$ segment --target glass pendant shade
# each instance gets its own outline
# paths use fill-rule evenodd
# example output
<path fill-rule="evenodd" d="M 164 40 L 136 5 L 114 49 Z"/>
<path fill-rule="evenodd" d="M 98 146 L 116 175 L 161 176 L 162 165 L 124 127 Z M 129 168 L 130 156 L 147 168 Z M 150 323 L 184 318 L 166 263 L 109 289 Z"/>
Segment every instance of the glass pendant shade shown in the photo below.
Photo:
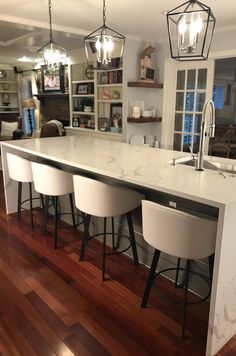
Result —
<path fill-rule="evenodd" d="M 180 61 L 199 60 L 207 60 L 213 36 L 216 20 L 210 8 L 197 0 L 191 0 L 186 2 L 167 13 L 167 22 L 169 39 L 171 56 L 173 58 Z"/>
<path fill-rule="evenodd" d="M 48 73 L 54 73 L 59 71 L 60 67 L 62 64 L 66 64 L 67 54 L 67 53 L 66 49 L 53 41 L 50 41 L 47 43 L 42 47 L 38 50 L 38 55 L 39 63 L 44 66 L 45 66 L 45 71 Z"/>
<path fill-rule="evenodd" d="M 38 59 L 41 66 L 44 66 L 44 69 L 45 73 L 54 73 L 59 71 L 61 65 L 66 63 L 67 56 L 67 52 L 65 48 L 53 41 L 52 30 L 52 17 L 51 12 L 52 4 L 51 0 L 48 1 L 49 13 L 49 28 L 50 36 L 49 41 L 38 50 Z"/>
<path fill-rule="evenodd" d="M 121 34 L 107 26 L 106 25 L 106 14 L 105 16 L 106 9 L 105 4 L 105 0 L 103 2 L 103 25 L 84 38 L 85 50 L 88 63 L 95 62 L 98 63 L 94 67 L 99 69 L 108 67 L 110 63 L 112 58 L 117 57 L 123 57 L 123 52 L 125 41 L 125 37 Z"/>

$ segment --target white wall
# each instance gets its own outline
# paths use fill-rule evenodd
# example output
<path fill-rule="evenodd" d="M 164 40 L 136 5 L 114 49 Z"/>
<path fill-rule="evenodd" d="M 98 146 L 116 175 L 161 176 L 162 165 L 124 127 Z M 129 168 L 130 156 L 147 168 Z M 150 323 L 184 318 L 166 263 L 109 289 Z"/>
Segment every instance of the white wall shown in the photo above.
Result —
<path fill-rule="evenodd" d="M 140 80 L 140 55 L 145 48 L 146 48 L 148 44 L 142 41 L 127 40 L 124 53 L 124 98 L 128 98 L 126 99 L 124 104 L 127 117 L 130 116 L 130 102 L 137 100 L 144 101 L 145 108 L 151 108 L 156 109 L 157 114 L 158 118 L 162 116 L 162 94 L 163 90 L 161 89 L 139 88 L 127 87 L 127 82 L 132 81 L 136 81 Z M 157 140 L 160 140 L 161 128 L 161 123 L 135 124 L 131 123 L 127 123 L 127 133 L 126 137 L 128 142 L 131 136 L 135 134 L 150 135 L 156 136 Z M 159 66 L 158 52 L 158 48 L 157 44 L 152 44 L 156 49 L 151 58 L 153 68 L 155 69 L 155 81 L 163 84 L 163 77 L 161 71 L 163 70 Z"/>

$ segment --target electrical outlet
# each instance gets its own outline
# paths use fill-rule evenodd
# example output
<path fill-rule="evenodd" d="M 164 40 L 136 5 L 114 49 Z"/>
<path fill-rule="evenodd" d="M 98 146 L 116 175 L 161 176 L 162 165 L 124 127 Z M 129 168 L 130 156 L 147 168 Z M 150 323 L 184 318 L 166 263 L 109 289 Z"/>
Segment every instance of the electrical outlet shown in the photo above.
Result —
<path fill-rule="evenodd" d="M 175 208 L 177 207 L 177 203 L 173 201 L 169 201 L 169 206 Z"/>

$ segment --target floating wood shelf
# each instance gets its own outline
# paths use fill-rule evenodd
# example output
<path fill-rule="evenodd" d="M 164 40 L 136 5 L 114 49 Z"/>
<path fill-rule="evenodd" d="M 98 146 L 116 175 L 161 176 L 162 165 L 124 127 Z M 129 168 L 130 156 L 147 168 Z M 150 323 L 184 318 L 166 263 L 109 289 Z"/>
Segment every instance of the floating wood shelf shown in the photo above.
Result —
<path fill-rule="evenodd" d="M 162 118 L 160 117 L 149 117 L 151 118 L 142 117 L 137 119 L 132 117 L 128 117 L 127 120 L 130 123 L 137 123 L 137 124 L 141 123 L 145 123 L 160 122 L 162 121 Z"/>
<path fill-rule="evenodd" d="M 128 87 L 132 87 L 147 88 L 154 88 L 159 89 L 163 88 L 163 84 L 159 83 L 156 83 L 144 81 L 138 81 L 134 82 L 128 82 Z"/>

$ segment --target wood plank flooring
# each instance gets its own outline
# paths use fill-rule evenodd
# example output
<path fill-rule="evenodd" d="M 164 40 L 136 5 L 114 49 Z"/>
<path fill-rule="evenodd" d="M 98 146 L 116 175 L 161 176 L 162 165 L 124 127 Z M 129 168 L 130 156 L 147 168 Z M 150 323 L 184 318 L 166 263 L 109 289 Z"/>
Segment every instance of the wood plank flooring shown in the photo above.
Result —
<path fill-rule="evenodd" d="M 101 244 L 97 241 L 90 241 L 85 262 L 79 262 L 79 256 L 81 240 L 81 233 L 63 223 L 60 224 L 59 237 L 59 248 L 54 251 L 51 231 L 47 236 L 42 236 L 42 211 L 36 209 L 34 213 L 35 226 L 33 231 L 30 226 L 30 217 L 27 211 L 23 212 L 21 221 L 17 219 L 16 214 L 6 216 L 4 204 L 2 176 L 0 182 L 0 355 L 8 356 L 13 355 L 31 356 L 38 355 L 46 356 L 57 355 L 65 356 L 76 355 L 115 355 L 119 356 L 126 355 L 156 355 L 199 356 L 204 355 L 208 314 L 208 304 L 204 303 L 189 308 L 187 319 L 187 337 L 185 341 L 180 338 L 182 310 L 180 304 L 173 303 L 173 300 L 181 300 L 182 291 L 174 289 L 172 283 L 162 277 L 158 278 L 147 309 L 140 309 L 140 303 L 146 280 L 148 269 L 143 266 L 135 267 L 130 259 L 123 255 L 107 257 L 107 282 L 101 282 Z"/>

